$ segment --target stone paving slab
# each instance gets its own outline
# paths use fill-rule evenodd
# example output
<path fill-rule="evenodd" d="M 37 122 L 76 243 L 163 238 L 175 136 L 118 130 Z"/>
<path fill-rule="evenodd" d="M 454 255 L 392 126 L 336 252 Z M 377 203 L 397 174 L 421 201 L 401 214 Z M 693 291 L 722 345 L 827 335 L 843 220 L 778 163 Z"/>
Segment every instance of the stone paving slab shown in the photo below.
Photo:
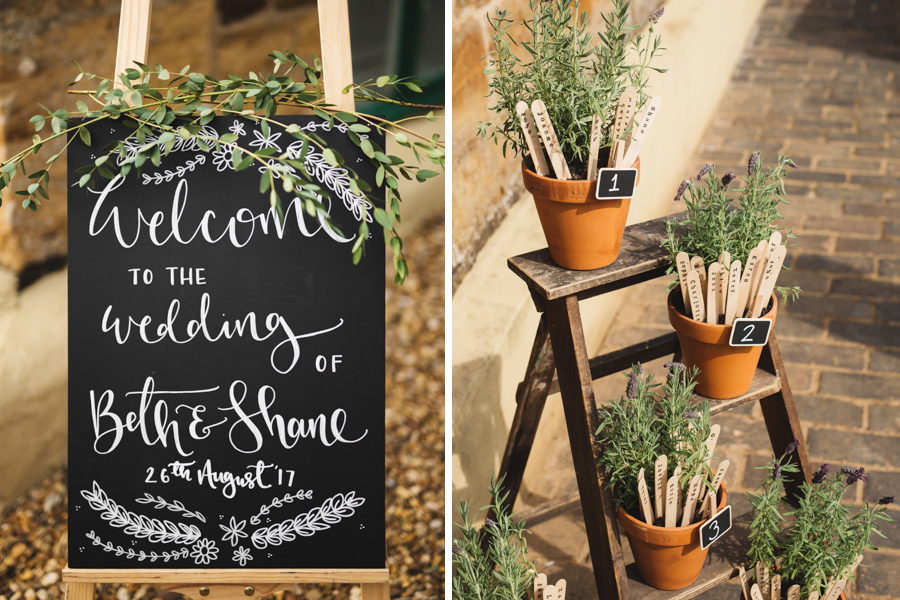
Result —
<path fill-rule="evenodd" d="M 762 150 L 764 165 L 773 162 L 779 152 L 790 156 L 801 168 L 789 175 L 784 217 L 799 235 L 799 245 L 791 248 L 780 284 L 802 286 L 804 294 L 779 315 L 777 330 L 814 467 L 823 462 L 863 465 L 871 476 L 847 497 L 857 506 L 900 491 L 900 161 L 900 3 L 895 0 L 770 0 L 760 15 L 757 26 L 686 177 L 708 162 L 716 164 L 716 173 L 745 173 L 751 151 Z M 554 577 L 567 577 L 571 598 L 596 597 L 579 509 L 534 527 L 531 545 L 537 567 Z M 714 418 L 724 427 L 718 452 L 733 462 L 725 481 L 736 515 L 750 509 L 745 494 L 759 483 L 755 468 L 769 457 L 769 442 L 758 404 Z M 664 302 L 667 280 L 662 279 L 632 288 L 607 337 L 605 351 L 669 331 Z M 867 554 L 855 597 L 865 600 L 900 600 L 900 524 L 884 525 L 888 540 L 872 539 L 882 549 Z M 567 439 L 561 434 L 550 446 L 535 450 L 544 466 L 542 473 L 526 472 L 522 508 L 528 507 L 529 492 L 540 487 L 542 497 L 576 490 Z M 624 393 L 624 376 L 615 375 L 593 383 L 598 401 Z M 731 583 L 701 595 L 704 600 L 736 600 L 740 588 Z M 663 359 L 644 366 L 661 377 Z M 900 520 L 900 509 L 892 506 L 891 514 Z M 552 547 L 552 557 L 541 552 Z"/>

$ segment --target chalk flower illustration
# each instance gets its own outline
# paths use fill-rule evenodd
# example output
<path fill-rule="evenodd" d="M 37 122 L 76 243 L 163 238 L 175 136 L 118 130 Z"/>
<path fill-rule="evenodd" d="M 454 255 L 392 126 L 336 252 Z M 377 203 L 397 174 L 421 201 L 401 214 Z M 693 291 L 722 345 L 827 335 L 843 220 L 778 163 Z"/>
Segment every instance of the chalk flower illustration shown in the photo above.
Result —
<path fill-rule="evenodd" d="M 221 149 L 212 151 L 213 163 L 216 167 L 218 172 L 222 172 L 231 167 L 231 150 L 223 146 Z"/>
<path fill-rule="evenodd" d="M 253 134 L 256 140 L 249 142 L 249 146 L 259 148 L 260 150 L 271 147 L 275 148 L 279 151 L 281 150 L 280 146 L 275 142 L 281 137 L 282 133 L 269 132 L 269 134 L 265 135 L 261 132 L 257 130 L 253 130 Z"/>
<path fill-rule="evenodd" d="M 248 537 L 248 534 L 244 530 L 246 523 L 246 519 L 238 522 L 234 516 L 232 516 L 228 525 L 218 525 L 225 533 L 222 538 L 224 542 L 231 542 L 232 546 L 237 546 L 242 538 Z"/>
<path fill-rule="evenodd" d="M 236 119 L 229 128 L 229 131 L 233 134 L 237 136 L 241 136 L 245 134 L 244 127 L 244 123 Z"/>
<path fill-rule="evenodd" d="M 214 541 L 207 538 L 203 538 L 194 545 L 189 556 L 194 557 L 196 564 L 208 565 L 208 564 L 217 558 L 219 550 L 216 546 Z"/>
<path fill-rule="evenodd" d="M 252 560 L 249 548 L 241 547 L 234 551 L 233 560 L 238 563 L 242 566 L 245 566 L 248 562 Z"/>

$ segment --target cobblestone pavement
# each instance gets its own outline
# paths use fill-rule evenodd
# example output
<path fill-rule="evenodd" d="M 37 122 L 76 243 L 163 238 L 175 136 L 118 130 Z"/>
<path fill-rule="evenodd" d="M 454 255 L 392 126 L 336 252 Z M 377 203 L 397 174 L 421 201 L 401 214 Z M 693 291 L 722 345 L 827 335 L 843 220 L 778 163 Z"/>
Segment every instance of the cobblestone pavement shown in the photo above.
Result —
<path fill-rule="evenodd" d="M 791 204 L 783 212 L 799 236 L 799 246 L 789 252 L 790 271 L 783 273 L 779 284 L 802 286 L 803 296 L 779 314 L 777 331 L 814 468 L 824 462 L 863 465 L 871 476 L 850 495 L 857 506 L 900 491 L 900 139 L 900 35 L 900 4 L 894 0 L 772 0 L 766 5 L 687 177 L 708 162 L 717 164 L 716 173 L 745 173 L 750 152 L 760 150 L 766 165 L 780 153 L 789 155 L 801 168 L 789 174 L 787 192 Z M 568 578 L 572 598 L 596 597 L 581 516 L 579 510 L 535 527 L 531 542 L 539 570 Z M 744 493 L 760 483 L 754 468 L 765 461 L 771 449 L 759 408 L 756 404 L 714 418 L 722 425 L 721 454 L 733 462 L 726 482 L 736 515 L 750 509 Z M 657 280 L 632 289 L 606 340 L 609 350 L 670 331 L 663 300 L 667 281 Z M 882 549 L 867 554 L 855 596 L 867 600 L 900 598 L 900 520 L 883 526 L 887 539 L 872 539 Z M 559 444 L 545 451 L 543 472 L 527 474 L 522 506 L 542 495 L 534 490 L 574 491 L 575 485 L 567 442 L 564 435 Z M 625 380 L 617 376 L 595 383 L 598 400 L 622 395 Z M 738 587 L 727 584 L 700 596 L 707 600 L 736 599 Z M 650 367 L 661 374 L 659 360 Z M 891 514 L 900 519 L 895 505 Z"/>

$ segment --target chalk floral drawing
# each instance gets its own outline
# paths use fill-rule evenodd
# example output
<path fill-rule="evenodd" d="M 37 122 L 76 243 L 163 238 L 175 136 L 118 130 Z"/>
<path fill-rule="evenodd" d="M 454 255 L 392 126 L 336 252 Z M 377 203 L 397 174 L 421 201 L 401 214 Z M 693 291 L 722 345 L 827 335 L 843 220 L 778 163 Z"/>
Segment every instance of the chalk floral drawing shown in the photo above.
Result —
<path fill-rule="evenodd" d="M 325 160 L 324 155 L 313 148 L 308 148 L 304 158 L 304 163 L 308 172 L 334 192 L 343 201 L 344 205 L 353 215 L 360 222 L 364 217 L 368 222 L 372 222 L 373 218 L 372 204 L 364 197 L 353 193 L 350 187 L 350 180 L 346 169 L 332 166 Z M 298 159 L 301 155 L 303 143 L 298 141 L 288 146 L 286 152 L 292 159 Z"/>
<path fill-rule="evenodd" d="M 154 134 L 145 135 L 145 143 L 138 142 L 136 138 L 129 138 L 124 141 L 125 153 L 124 157 L 119 154 L 115 154 L 117 164 L 122 165 L 127 159 L 136 157 L 140 150 L 146 147 L 155 145 L 158 141 L 158 136 Z M 203 150 L 198 144 L 197 140 L 194 136 L 184 139 L 176 135 L 170 152 L 190 152 Z M 207 124 L 201 128 L 200 135 L 217 138 L 220 136 L 217 131 Z"/>
<path fill-rule="evenodd" d="M 253 130 L 254 141 L 249 142 L 249 146 L 258 148 L 261 150 L 267 148 L 275 148 L 280 152 L 282 148 L 275 142 L 281 137 L 282 133 L 269 132 L 268 135 L 258 130 Z"/>
<path fill-rule="evenodd" d="M 231 154 L 233 153 L 223 146 L 221 149 L 212 151 L 213 161 L 213 165 L 215 165 L 218 172 L 221 172 L 231 168 Z"/>
<path fill-rule="evenodd" d="M 242 538 L 248 537 L 248 534 L 244 530 L 246 523 L 246 519 L 239 522 L 232 515 L 229 525 L 218 525 L 225 533 L 221 540 L 228 542 L 231 542 L 232 546 L 237 546 Z"/>
<path fill-rule="evenodd" d="M 300 490 L 292 494 L 288 493 L 281 497 L 274 498 L 270 503 L 261 506 L 257 514 L 250 518 L 251 525 L 258 525 L 261 521 L 261 517 L 270 513 L 271 509 L 277 509 L 296 500 L 307 500 L 312 499 L 312 490 Z"/>
<path fill-rule="evenodd" d="M 219 550 L 214 541 L 207 538 L 203 538 L 196 543 L 191 550 L 190 555 L 194 559 L 197 564 L 208 565 L 217 558 Z"/>
<path fill-rule="evenodd" d="M 164 551 L 160 552 L 129 549 L 125 549 L 120 545 L 116 546 L 109 542 L 104 542 L 96 535 L 94 531 L 90 531 L 85 535 L 92 540 L 93 545 L 101 547 L 105 551 L 120 556 L 141 561 L 146 560 L 152 562 L 159 560 L 166 562 L 170 560 L 185 559 L 189 558 L 189 552 L 188 548 L 172 551 Z"/>
<path fill-rule="evenodd" d="M 206 519 L 204 515 L 198 511 L 189 511 L 182 502 L 178 501 L 168 502 L 161 496 L 154 496 L 149 493 L 145 493 L 144 497 L 134 500 L 138 503 L 143 504 L 156 504 L 152 507 L 159 510 L 166 509 L 177 513 L 181 513 L 185 516 L 195 518 L 206 524 Z"/>
<path fill-rule="evenodd" d="M 248 548 L 244 547 L 240 547 L 234 551 L 234 554 L 232 560 L 239 563 L 242 566 L 246 566 L 247 562 L 251 561 L 252 557 Z"/>
<path fill-rule="evenodd" d="M 101 518 L 109 523 L 113 527 L 122 529 L 127 535 L 157 543 L 164 543 L 184 545 L 194 544 L 200 539 L 201 535 L 199 528 L 195 525 L 190 525 L 144 516 L 128 510 L 121 506 L 109 497 L 100 487 L 98 483 L 94 480 L 92 491 L 82 490 L 81 494 L 94 510 L 101 512 Z"/>
<path fill-rule="evenodd" d="M 182 177 L 186 173 L 194 170 L 197 166 L 205 163 L 206 157 L 201 154 L 197 154 L 194 160 L 187 160 L 184 166 L 180 166 L 173 170 L 167 170 L 155 173 L 151 175 L 144 173 L 142 176 L 142 183 L 145 185 L 149 183 L 156 185 L 166 182 L 170 182 L 176 177 Z"/>
<path fill-rule="evenodd" d="M 322 505 L 311 510 L 271 526 L 257 529 L 251 535 L 251 540 L 255 548 L 263 549 L 269 546 L 277 546 L 283 543 L 292 541 L 300 537 L 309 537 L 320 531 L 327 530 L 333 525 L 353 515 L 356 509 L 365 502 L 365 498 L 357 498 L 354 491 L 343 494 L 337 494 L 325 501 Z"/>
<path fill-rule="evenodd" d="M 244 127 L 244 123 L 241 121 L 236 119 L 229 128 L 229 131 L 233 134 L 237 136 L 241 136 L 245 135 Z"/>
<path fill-rule="evenodd" d="M 285 172 L 296 173 L 296 170 L 292 167 L 281 164 L 273 159 L 269 159 L 265 165 L 261 165 L 258 170 L 262 174 L 270 171 L 275 179 L 281 179 L 283 173 Z"/>

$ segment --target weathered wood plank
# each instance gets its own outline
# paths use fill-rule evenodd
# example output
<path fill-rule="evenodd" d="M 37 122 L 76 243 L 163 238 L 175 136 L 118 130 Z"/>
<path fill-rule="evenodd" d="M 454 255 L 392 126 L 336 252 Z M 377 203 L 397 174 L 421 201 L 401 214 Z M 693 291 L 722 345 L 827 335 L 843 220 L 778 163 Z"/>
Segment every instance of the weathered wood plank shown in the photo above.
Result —
<path fill-rule="evenodd" d="M 389 572 L 387 568 L 364 569 L 73 569 L 65 567 L 62 574 L 63 581 L 70 583 L 149 583 L 161 585 L 182 583 L 191 584 L 239 584 L 294 583 L 389 583 Z"/>
<path fill-rule="evenodd" d="M 625 566 L 615 515 L 615 507 L 609 492 L 603 488 L 593 437 L 598 425 L 598 419 L 578 301 L 574 295 L 563 299 L 548 302 L 547 314 L 550 337 L 558 371 L 564 411 L 588 539 L 595 581 L 600 598 L 616 598 L 628 600 L 629 596 Z"/>
<path fill-rule="evenodd" d="M 618 260 L 604 268 L 588 271 L 575 271 L 562 268 L 553 262 L 548 249 L 530 252 L 508 259 L 508 267 L 525 281 L 534 294 L 547 300 L 552 300 L 576 294 L 580 300 L 606 293 L 663 275 L 670 265 L 669 254 L 660 247 L 666 236 L 665 221 L 684 219 L 684 212 L 626 227 Z"/>

